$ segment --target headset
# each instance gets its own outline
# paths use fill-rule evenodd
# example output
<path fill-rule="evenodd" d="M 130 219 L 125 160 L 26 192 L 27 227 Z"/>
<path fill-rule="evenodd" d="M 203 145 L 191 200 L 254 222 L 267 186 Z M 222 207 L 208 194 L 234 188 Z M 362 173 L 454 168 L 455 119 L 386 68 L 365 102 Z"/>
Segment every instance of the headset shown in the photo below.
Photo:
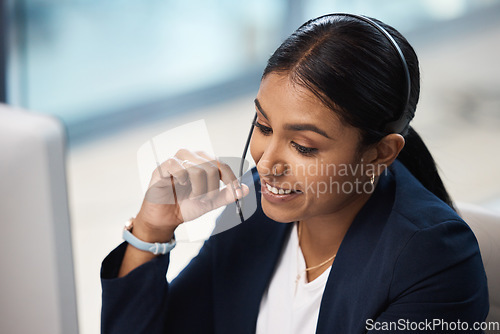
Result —
<path fill-rule="evenodd" d="M 411 90 L 411 83 L 409 71 L 407 63 L 403 53 L 401 49 L 390 33 L 379 24 L 370 18 L 362 15 L 346 13 L 334 13 L 318 17 L 313 20 L 318 20 L 325 17 L 338 16 L 342 16 L 351 17 L 363 21 L 367 23 L 379 31 L 383 35 L 385 36 L 399 57 L 403 68 L 406 81 L 405 89 L 406 97 L 405 105 L 403 111 L 402 116 L 398 119 L 387 124 L 384 130 L 393 133 L 399 133 L 403 132 L 413 117 L 415 112 L 409 103 Z M 244 148 L 240 164 L 239 175 L 240 181 L 243 175 L 244 164 L 247 153 L 252 135 L 253 134 L 254 124 L 257 118 L 257 114 L 255 114 L 252 123 Z M 236 207 L 242 223 L 244 220 L 240 202 L 236 199 Z M 303 24 L 305 25 L 310 22 Z"/>

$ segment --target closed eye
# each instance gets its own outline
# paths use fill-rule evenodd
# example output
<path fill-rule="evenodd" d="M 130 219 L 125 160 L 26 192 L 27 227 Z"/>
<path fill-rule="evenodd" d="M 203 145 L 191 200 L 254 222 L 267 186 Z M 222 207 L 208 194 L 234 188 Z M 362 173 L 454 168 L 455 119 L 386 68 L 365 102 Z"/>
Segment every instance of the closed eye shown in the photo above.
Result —
<path fill-rule="evenodd" d="M 318 150 L 319 149 L 307 147 L 301 145 L 294 142 L 292 142 L 292 146 L 301 154 L 305 156 L 313 156 Z"/>
<path fill-rule="evenodd" d="M 272 134 L 272 128 L 265 126 L 264 125 L 259 123 L 256 120 L 254 123 L 255 128 L 256 126 L 262 134 L 267 136 L 271 134 Z"/>

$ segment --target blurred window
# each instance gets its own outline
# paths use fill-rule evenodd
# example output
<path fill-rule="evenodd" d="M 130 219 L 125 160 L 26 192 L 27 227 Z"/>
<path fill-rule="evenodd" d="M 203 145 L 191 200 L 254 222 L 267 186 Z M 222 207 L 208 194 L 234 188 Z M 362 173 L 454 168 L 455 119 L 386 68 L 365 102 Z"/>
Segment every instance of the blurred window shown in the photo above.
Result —
<path fill-rule="evenodd" d="M 477 10 L 500 3 L 498 0 L 407 0 L 403 1 L 399 0 L 332 0 L 328 1 L 320 0 L 309 0 L 304 2 L 304 18 L 314 17 L 332 12 L 349 12 L 368 15 L 388 23 L 396 28 L 403 33 L 413 30 L 431 23 L 459 18 L 467 15 Z"/>
<path fill-rule="evenodd" d="M 11 9 L 15 19 L 12 23 L 14 42 L 10 96 L 11 101 L 28 108 L 57 115 L 70 124 L 100 114 L 137 106 L 222 82 L 244 74 L 251 69 L 263 64 L 270 51 L 274 48 L 282 26 L 285 1 L 266 1 L 262 0 L 239 2 L 228 0 L 165 1 L 161 0 L 146 1 L 140 0 L 76 0 L 70 1 L 46 0 L 16 1 Z"/>
<path fill-rule="evenodd" d="M 243 80 L 251 74 L 260 73 L 268 56 L 285 36 L 307 19 L 327 13 L 342 11 L 367 14 L 387 22 L 404 32 L 434 21 L 448 20 L 466 15 L 474 10 L 496 4 L 498 0 L 331 0 L 262 0 L 244 1 L 222 0 L 149 0 L 20 0 L 2 2 L 9 5 L 9 56 L 7 90 L 9 103 L 61 117 L 70 130 L 82 123 L 111 115 L 119 119 L 122 112 L 133 109 L 137 113 L 148 114 L 148 106 L 170 98 L 212 87 L 238 79 Z M 231 92 L 218 89 L 219 98 L 230 97 Z M 122 124 L 133 122 L 130 117 Z"/>

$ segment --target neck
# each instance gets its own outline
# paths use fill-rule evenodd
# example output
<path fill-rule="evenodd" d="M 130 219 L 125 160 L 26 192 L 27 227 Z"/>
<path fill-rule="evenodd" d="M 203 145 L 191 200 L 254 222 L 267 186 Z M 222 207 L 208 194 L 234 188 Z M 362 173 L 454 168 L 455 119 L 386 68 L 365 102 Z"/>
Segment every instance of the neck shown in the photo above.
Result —
<path fill-rule="evenodd" d="M 301 227 L 300 246 L 306 263 L 306 267 L 312 267 L 321 263 L 336 254 L 344 237 L 356 216 L 370 196 L 367 196 L 349 204 L 335 213 L 323 216 L 317 216 L 300 222 Z M 333 263 L 334 259 L 320 267 L 308 272 L 308 281 L 312 281 L 327 269 Z"/>

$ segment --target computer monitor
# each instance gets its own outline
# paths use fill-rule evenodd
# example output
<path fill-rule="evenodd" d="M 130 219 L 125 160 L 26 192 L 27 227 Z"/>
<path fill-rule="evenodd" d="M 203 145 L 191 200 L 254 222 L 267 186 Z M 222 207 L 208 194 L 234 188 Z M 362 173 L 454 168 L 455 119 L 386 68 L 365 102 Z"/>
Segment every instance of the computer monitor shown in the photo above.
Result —
<path fill-rule="evenodd" d="M 65 169 L 65 132 L 59 121 L 50 116 L 24 111 L 0 103 L 0 332 L 8 334 L 44 333 L 57 334 L 67 334 L 78 333 L 76 297 Z"/>

